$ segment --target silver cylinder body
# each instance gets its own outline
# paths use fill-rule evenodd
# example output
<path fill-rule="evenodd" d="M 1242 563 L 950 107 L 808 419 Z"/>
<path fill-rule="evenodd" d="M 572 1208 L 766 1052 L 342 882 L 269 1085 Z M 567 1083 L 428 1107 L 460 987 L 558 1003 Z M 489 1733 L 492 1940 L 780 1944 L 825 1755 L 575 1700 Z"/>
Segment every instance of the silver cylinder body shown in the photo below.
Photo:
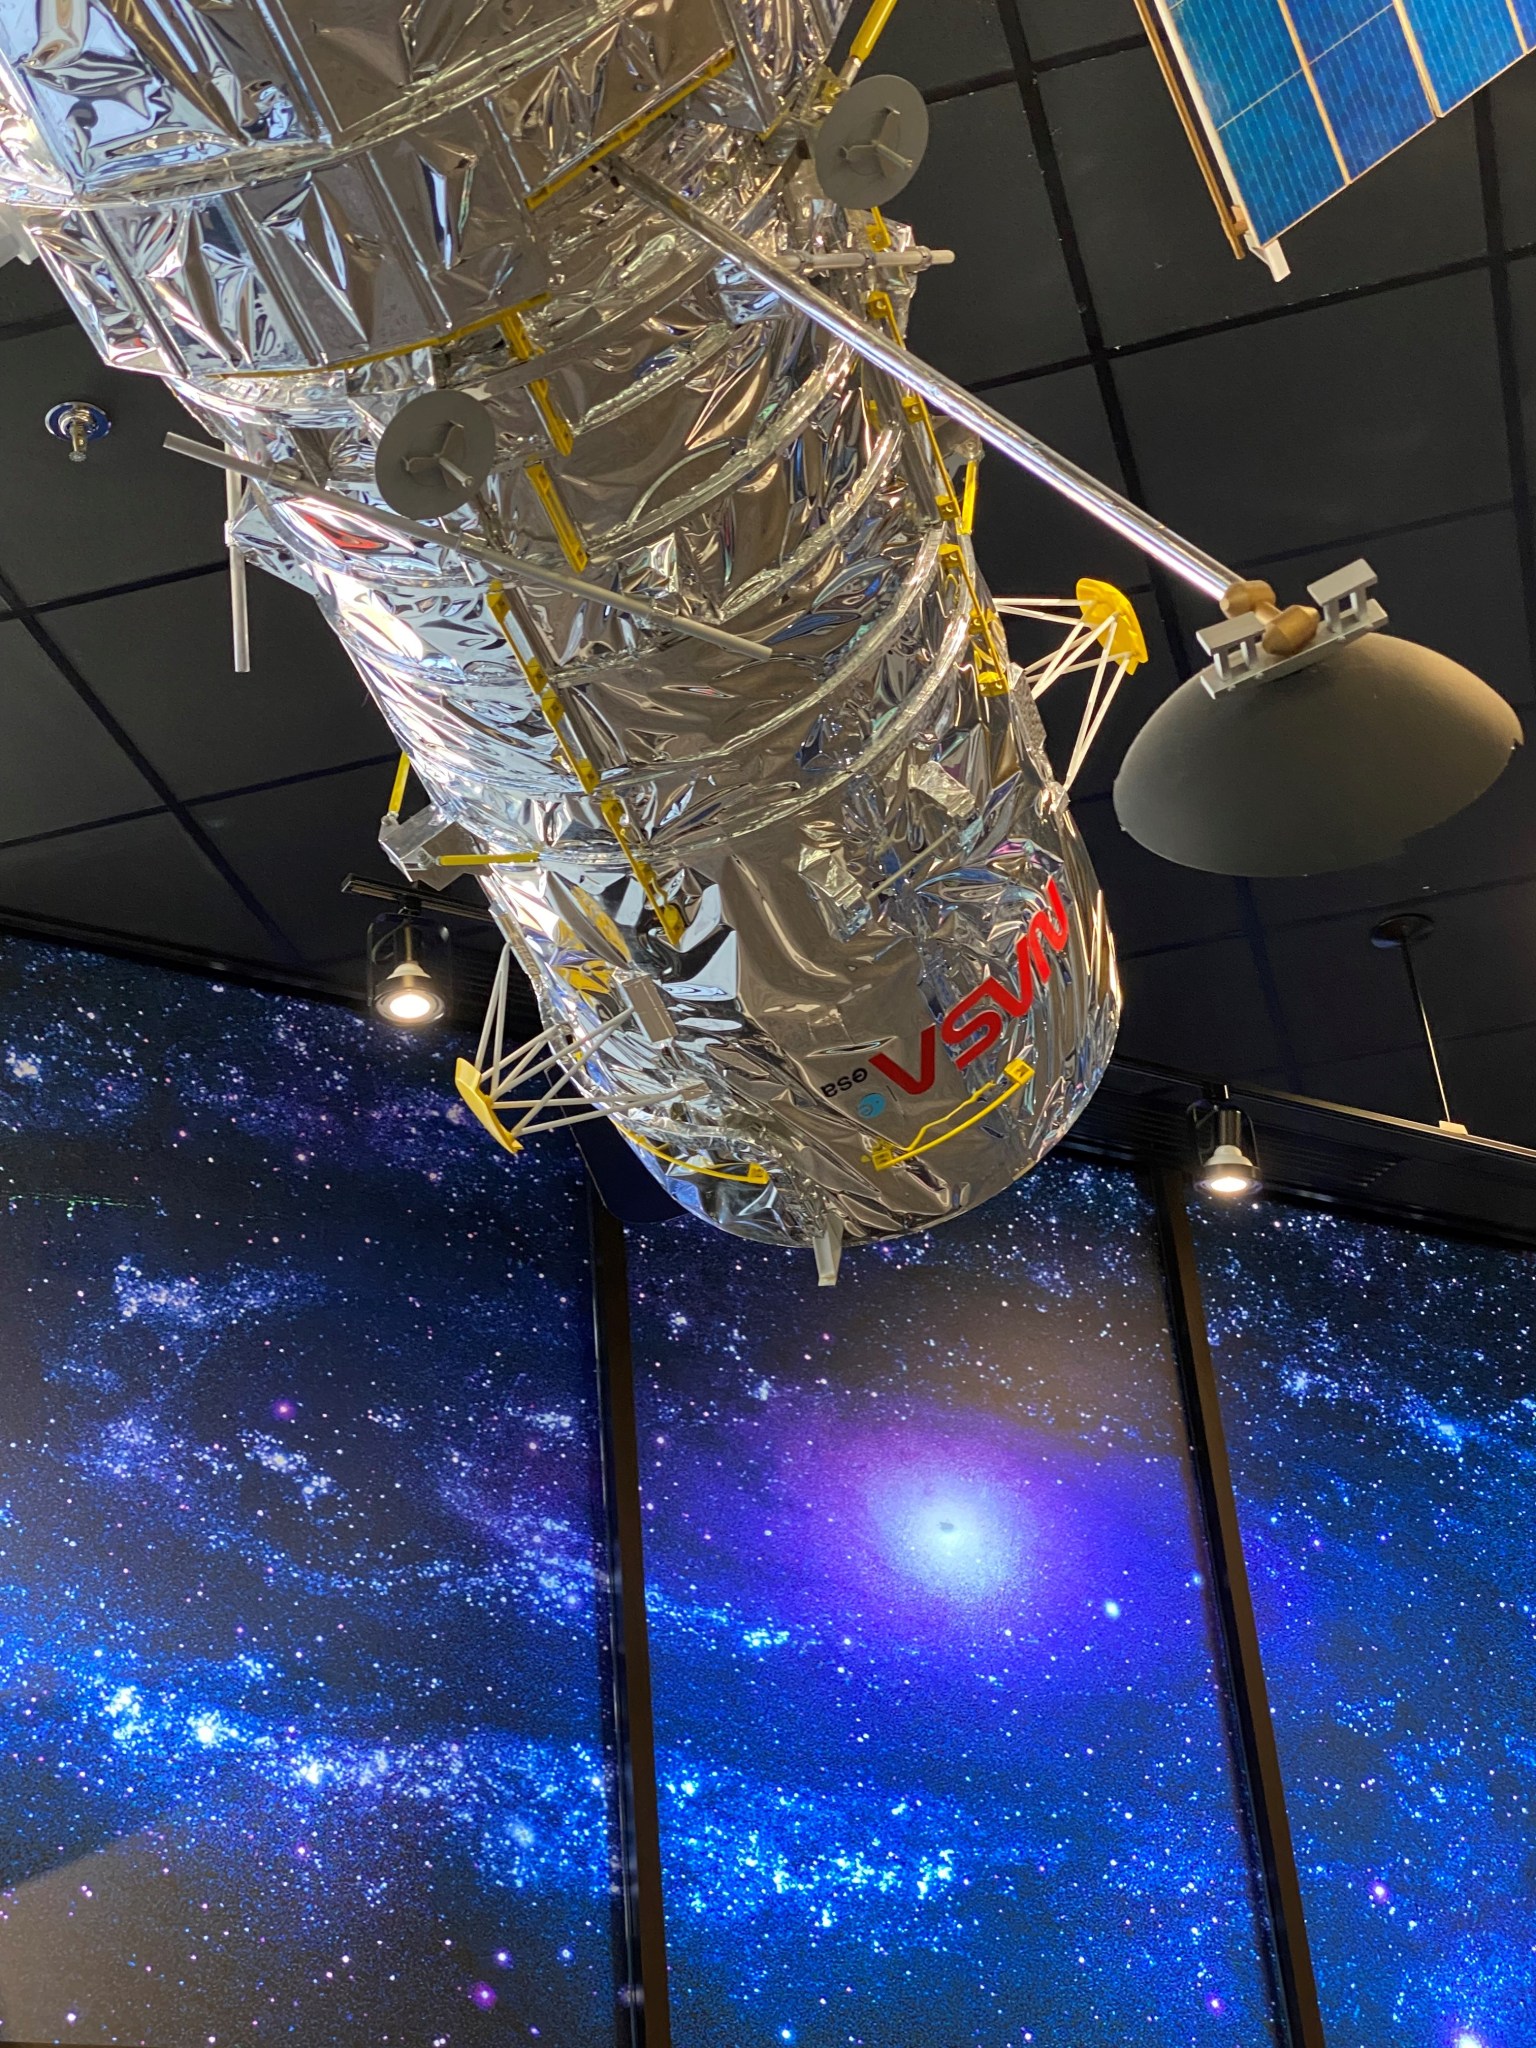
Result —
<path fill-rule="evenodd" d="M 247 484 L 232 532 L 243 555 L 315 594 L 432 798 L 431 814 L 385 837 L 396 855 L 447 843 L 520 858 L 482 870 L 488 896 L 583 1094 L 605 1109 L 681 1201 L 732 1231 L 793 1245 L 888 1237 L 959 1214 L 1011 1183 L 1065 1132 L 1098 1081 L 1112 1046 L 1120 999 L 1102 899 L 955 516 L 955 471 L 972 449 L 793 308 L 590 165 L 611 148 L 739 233 L 804 265 L 820 251 L 868 248 L 886 229 L 825 199 L 795 138 L 815 119 L 835 16 L 817 0 L 425 0 L 36 1 L 0 15 L 0 181 L 107 360 L 165 378 L 213 440 L 295 479 L 290 489 Z M 529 563 L 574 566 L 615 594 L 613 606 L 491 577 L 459 552 L 370 526 L 376 444 L 401 405 L 430 388 L 466 391 L 495 418 L 497 465 L 481 492 L 442 523 Z M 629 592 L 770 644 L 772 660 L 752 662 L 625 613 Z M 841 269 L 825 287 L 867 318 L 884 290 L 899 328 L 912 272 Z M 356 501 L 356 517 L 304 496 L 303 479 Z"/>

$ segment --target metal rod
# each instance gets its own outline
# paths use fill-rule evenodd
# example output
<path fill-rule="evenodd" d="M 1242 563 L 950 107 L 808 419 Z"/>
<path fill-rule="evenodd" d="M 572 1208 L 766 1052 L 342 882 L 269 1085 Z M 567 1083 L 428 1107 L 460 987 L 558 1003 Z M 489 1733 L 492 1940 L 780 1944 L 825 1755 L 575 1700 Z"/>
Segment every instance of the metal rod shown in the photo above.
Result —
<path fill-rule="evenodd" d="M 229 562 L 233 669 L 236 674 L 248 674 L 251 668 L 246 559 L 234 536 L 234 528 L 240 507 L 240 479 L 237 471 L 226 470 L 226 538 Z"/>
<path fill-rule="evenodd" d="M 893 340 L 800 278 L 795 272 L 622 159 L 610 158 L 601 171 L 660 209 L 854 351 L 1021 467 L 1208 597 L 1218 600 L 1239 578 L 1236 572 L 1208 555 Z"/>
<path fill-rule="evenodd" d="M 1211 1566 L 1218 1643 L 1245 1810 L 1262 1889 L 1267 1942 L 1288 2048 L 1326 2048 L 1275 1734 L 1268 1699 L 1203 1303 L 1182 1174 L 1166 1168 L 1155 1177 L 1156 1217 L 1173 1340 L 1204 1537 Z"/>
<path fill-rule="evenodd" d="M 1411 945 L 1403 943 L 1400 950 L 1412 998 L 1418 1015 L 1440 1105 L 1442 1123 L 1449 1124 L 1456 1122 L 1451 1112 L 1434 1034 L 1413 961 Z"/>
<path fill-rule="evenodd" d="M 622 2048 L 670 2048 L 666 1942 L 649 1650 L 645 1603 L 640 1467 L 636 1418 L 624 1227 L 592 1191 L 589 1206 L 609 1597 L 608 1661 L 618 1758 L 621 1969 L 629 2000 L 619 2015 Z"/>
<path fill-rule="evenodd" d="M 775 658 L 773 648 L 634 596 L 587 581 L 569 572 L 502 553 L 462 533 L 419 523 L 378 506 L 361 502 L 266 465 L 252 463 L 213 446 L 171 432 L 162 444 L 172 452 L 334 509 L 410 539 L 446 548 L 514 581 L 552 587 L 704 641 L 742 657 L 759 661 Z"/>

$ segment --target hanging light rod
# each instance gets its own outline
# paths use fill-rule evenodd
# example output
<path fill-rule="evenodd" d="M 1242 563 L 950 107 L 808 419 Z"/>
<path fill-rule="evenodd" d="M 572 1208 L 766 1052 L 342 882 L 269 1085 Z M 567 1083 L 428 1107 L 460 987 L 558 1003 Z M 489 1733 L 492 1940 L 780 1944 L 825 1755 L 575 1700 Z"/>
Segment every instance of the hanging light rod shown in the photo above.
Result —
<path fill-rule="evenodd" d="M 434 917 L 441 915 L 489 924 L 497 922 L 491 912 L 482 906 L 371 878 L 348 874 L 341 883 L 342 892 L 392 904 L 407 910 L 422 910 Z"/>
<path fill-rule="evenodd" d="M 811 285 L 797 273 L 629 163 L 611 156 L 598 171 L 665 213 L 851 349 L 1034 476 L 1205 595 L 1218 601 L 1241 580 L 1238 574 L 1198 548 L 933 367 Z"/>
<path fill-rule="evenodd" d="M 757 662 L 775 658 L 771 647 L 627 593 L 587 581 L 571 573 L 495 550 L 463 533 L 423 523 L 317 485 L 299 475 L 236 456 L 222 449 L 170 432 L 162 444 L 169 451 L 283 491 L 306 502 L 322 505 L 411 540 L 443 547 L 513 581 L 556 588 L 612 610 L 627 613 Z"/>

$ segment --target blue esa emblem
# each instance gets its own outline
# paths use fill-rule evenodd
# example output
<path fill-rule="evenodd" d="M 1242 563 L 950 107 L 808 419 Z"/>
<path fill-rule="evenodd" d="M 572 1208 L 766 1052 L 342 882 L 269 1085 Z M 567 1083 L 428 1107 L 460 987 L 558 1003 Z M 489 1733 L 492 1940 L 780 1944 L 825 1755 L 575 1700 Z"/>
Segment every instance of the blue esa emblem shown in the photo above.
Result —
<path fill-rule="evenodd" d="M 861 1097 L 857 1106 L 859 1117 L 869 1120 L 879 1116 L 886 1106 L 886 1097 L 876 1092 L 871 1092 Z"/>

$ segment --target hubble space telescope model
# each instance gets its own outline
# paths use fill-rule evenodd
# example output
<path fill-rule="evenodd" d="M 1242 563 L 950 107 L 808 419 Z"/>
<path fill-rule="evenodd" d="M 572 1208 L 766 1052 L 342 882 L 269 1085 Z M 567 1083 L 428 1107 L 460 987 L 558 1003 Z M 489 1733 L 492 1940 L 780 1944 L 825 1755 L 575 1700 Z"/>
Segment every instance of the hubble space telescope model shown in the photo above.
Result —
<path fill-rule="evenodd" d="M 1115 589 L 1086 580 L 1071 599 L 992 600 L 969 539 L 979 456 L 990 446 L 1070 498 L 1229 613 L 1204 636 L 1212 665 L 1159 711 L 1130 751 L 1117 796 L 1128 829 L 1175 860 L 1273 873 L 1375 857 L 1487 786 L 1519 735 L 1500 698 L 1448 662 L 1381 638 L 1368 567 L 1354 564 L 1287 611 L 905 350 L 905 310 L 932 253 L 880 212 L 911 175 L 927 133 L 922 99 L 900 79 L 860 74 L 891 3 L 880 0 L 834 72 L 837 0 L 28 0 L 0 17 L 0 187 L 109 363 L 162 376 L 210 438 L 172 442 L 227 472 L 232 551 L 315 594 L 431 799 L 420 812 L 386 817 L 382 844 L 416 884 L 476 872 L 547 1027 L 530 1046 L 505 1044 L 505 973 L 461 1092 L 504 1145 L 584 1114 L 606 1114 L 681 1202 L 730 1231 L 815 1251 L 829 1279 L 841 1248 L 955 1217 L 1011 1184 L 1069 1129 L 1106 1068 L 1121 1004 L 1105 905 L 1068 808 L 1067 789 L 1116 685 L 1146 654 L 1133 610 Z M 1089 692 L 1079 744 L 1059 776 L 1047 761 L 1037 696 L 1077 673 Z M 1043 651 L 1020 667 L 999 613 L 1017 612 Z"/>

